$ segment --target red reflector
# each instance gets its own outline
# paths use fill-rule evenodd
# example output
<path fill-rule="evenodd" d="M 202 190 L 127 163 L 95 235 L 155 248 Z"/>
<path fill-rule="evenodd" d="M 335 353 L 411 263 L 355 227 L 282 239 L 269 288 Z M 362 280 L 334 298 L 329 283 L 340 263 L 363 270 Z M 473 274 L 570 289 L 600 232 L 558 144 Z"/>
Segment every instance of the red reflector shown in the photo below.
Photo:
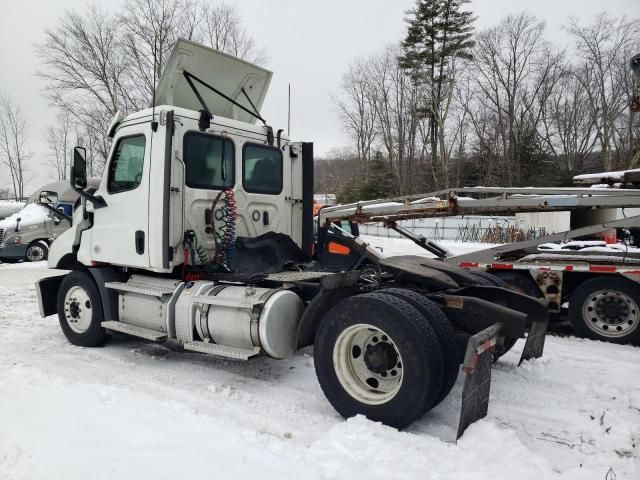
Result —
<path fill-rule="evenodd" d="M 464 268 L 476 268 L 480 265 L 476 262 L 460 262 L 459 265 L 459 267 Z"/>
<path fill-rule="evenodd" d="M 573 271 L 573 267 L 574 268 L 572 265 L 568 265 L 564 267 L 564 270 L 567 271 Z"/>
<path fill-rule="evenodd" d="M 590 265 L 589 267 L 589 271 L 592 272 L 608 272 L 608 273 L 612 272 L 616 272 L 616 266 L 602 265 Z"/>
<path fill-rule="evenodd" d="M 493 263 L 495 264 L 491 264 L 490 268 L 493 269 L 513 269 L 513 264 Z"/>

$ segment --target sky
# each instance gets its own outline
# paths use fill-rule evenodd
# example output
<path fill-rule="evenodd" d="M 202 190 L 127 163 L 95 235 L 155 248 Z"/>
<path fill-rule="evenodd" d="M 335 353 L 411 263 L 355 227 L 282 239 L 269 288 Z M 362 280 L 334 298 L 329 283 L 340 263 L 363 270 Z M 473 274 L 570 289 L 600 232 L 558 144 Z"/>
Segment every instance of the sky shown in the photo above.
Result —
<path fill-rule="evenodd" d="M 324 155 L 332 148 L 349 144 L 339 120 L 333 98 L 339 94 L 342 77 L 353 59 L 373 54 L 402 39 L 406 30 L 405 12 L 416 4 L 414 0 L 226 0 L 238 7 L 247 29 L 259 46 L 266 48 L 269 57 L 266 67 L 275 73 L 261 113 L 276 130 L 287 126 L 287 89 L 291 83 L 291 136 L 293 140 L 314 141 L 316 157 Z M 118 0 L 0 0 L 0 94 L 11 96 L 20 106 L 30 126 L 29 143 L 33 155 L 26 192 L 31 192 L 51 179 L 53 172 L 46 164 L 46 146 L 43 139 L 45 130 L 55 120 L 55 111 L 41 95 L 45 85 L 35 74 L 38 64 L 34 45 L 43 40 L 45 29 L 55 27 L 66 9 L 83 10 L 90 4 L 99 4 L 106 10 L 116 8 Z M 563 47 L 569 38 L 562 27 L 572 15 L 585 22 L 591 21 L 595 15 L 605 10 L 612 16 L 640 17 L 640 0 L 472 0 L 470 7 L 477 16 L 476 29 L 483 29 L 494 25 L 507 14 L 527 10 L 546 22 L 549 39 Z M 9 185 L 8 170 L 0 165 L 0 187 Z"/>

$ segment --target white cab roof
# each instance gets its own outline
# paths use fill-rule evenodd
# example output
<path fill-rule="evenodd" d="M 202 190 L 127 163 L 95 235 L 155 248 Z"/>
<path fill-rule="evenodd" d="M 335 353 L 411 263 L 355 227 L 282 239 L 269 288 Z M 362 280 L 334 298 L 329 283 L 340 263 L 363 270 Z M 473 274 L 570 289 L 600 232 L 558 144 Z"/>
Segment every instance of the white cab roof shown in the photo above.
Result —
<path fill-rule="evenodd" d="M 251 111 L 252 107 L 242 92 L 243 87 L 259 112 L 260 111 L 272 77 L 272 72 L 221 52 L 184 39 L 178 39 L 159 81 L 156 91 L 155 105 L 169 105 L 197 111 L 203 108 L 188 83 L 184 75 L 186 71 L 231 98 Z M 219 95 L 192 79 L 193 83 L 209 109 L 211 114 L 250 123 L 255 123 L 255 118 Z"/>

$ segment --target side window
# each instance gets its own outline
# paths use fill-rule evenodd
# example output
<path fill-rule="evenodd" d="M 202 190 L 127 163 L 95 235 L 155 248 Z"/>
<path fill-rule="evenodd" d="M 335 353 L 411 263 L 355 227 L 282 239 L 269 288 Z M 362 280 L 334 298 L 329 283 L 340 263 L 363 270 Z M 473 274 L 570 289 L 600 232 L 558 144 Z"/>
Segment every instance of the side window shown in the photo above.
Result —
<path fill-rule="evenodd" d="M 234 159 L 235 155 L 234 145 L 231 140 L 209 134 L 197 132 L 189 132 L 184 135 L 183 146 L 184 153 L 183 158 L 186 170 L 186 185 L 191 188 L 208 189 L 221 189 L 235 185 Z M 224 163 L 221 161 L 224 154 Z"/>
<path fill-rule="evenodd" d="M 116 193 L 134 189 L 141 183 L 142 179 L 145 149 L 145 135 L 135 135 L 137 136 L 125 137 L 120 139 L 115 149 L 111 163 L 109 167 L 107 188 L 109 193 Z"/>
<path fill-rule="evenodd" d="M 253 193 L 272 194 L 276 195 L 282 192 L 283 186 L 283 159 L 281 151 L 277 148 L 254 144 L 245 144 L 243 151 L 243 187 L 246 192 Z"/>

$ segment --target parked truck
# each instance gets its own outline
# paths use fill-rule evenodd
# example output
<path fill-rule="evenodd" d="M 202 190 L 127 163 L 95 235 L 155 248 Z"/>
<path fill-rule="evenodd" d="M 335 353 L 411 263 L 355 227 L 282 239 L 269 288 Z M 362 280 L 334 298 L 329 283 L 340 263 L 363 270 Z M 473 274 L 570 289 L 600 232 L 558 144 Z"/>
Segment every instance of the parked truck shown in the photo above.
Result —
<path fill-rule="evenodd" d="M 103 177 L 95 193 L 87 192 L 84 149 L 76 147 L 70 182 L 82 199 L 73 216 L 73 226 L 57 238 L 49 250 L 48 266 L 70 272 L 41 280 L 36 284 L 41 316 L 57 314 L 63 334 L 75 345 L 91 347 L 103 344 L 113 331 L 191 351 L 244 362 L 262 355 L 280 360 L 313 343 L 316 376 L 329 402 L 346 418 L 357 413 L 402 429 L 448 396 L 463 364 L 465 380 L 458 434 L 487 412 L 491 360 L 504 352 L 504 346 L 528 333 L 521 360 L 542 356 L 548 314 L 543 302 L 505 288 L 482 285 L 477 276 L 462 269 L 419 257 L 377 258 L 378 273 L 364 276 L 358 271 L 331 273 L 310 258 L 313 240 L 313 144 L 291 141 L 282 129 L 275 132 L 259 114 L 272 74 L 267 70 L 182 39 L 173 50 L 158 85 L 152 107 L 123 117 L 116 114 L 108 130 L 113 142 Z M 342 239 L 342 231 L 321 223 L 320 234 Z M 355 239 L 355 248 L 369 248 Z"/>
<path fill-rule="evenodd" d="M 73 207 L 80 196 L 69 186 L 68 180 L 49 183 L 35 191 L 21 210 L 0 221 L 0 261 L 15 261 L 19 260 L 32 261 L 39 261 L 47 259 L 50 244 L 61 234 L 70 227 Z M 41 203 L 41 197 L 46 199 L 45 204 Z"/>

